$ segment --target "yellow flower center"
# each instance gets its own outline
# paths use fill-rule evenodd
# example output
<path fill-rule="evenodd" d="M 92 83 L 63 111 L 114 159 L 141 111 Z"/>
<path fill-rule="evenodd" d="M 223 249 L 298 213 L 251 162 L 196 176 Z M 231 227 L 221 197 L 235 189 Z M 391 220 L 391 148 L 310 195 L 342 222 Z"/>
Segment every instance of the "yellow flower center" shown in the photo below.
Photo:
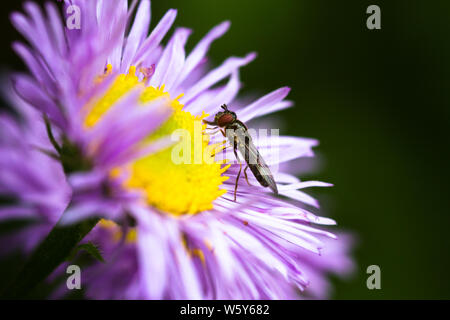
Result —
<path fill-rule="evenodd" d="M 110 239 L 116 243 L 123 241 L 127 244 L 132 244 L 136 243 L 137 239 L 137 228 L 132 228 L 125 230 L 112 220 L 101 219 L 97 226 L 104 229 L 108 230 L 110 234 Z M 189 246 L 187 239 L 183 236 L 182 241 L 183 245 L 189 257 L 199 259 L 205 265 L 205 257 L 204 253 L 201 249 Z M 210 242 L 205 239 L 204 242 L 208 249 L 213 253 L 214 249 L 210 243 Z"/>
<path fill-rule="evenodd" d="M 132 89 L 138 86 L 143 87 L 139 99 L 142 104 L 146 104 L 158 98 L 165 98 L 173 111 L 172 115 L 155 131 L 145 139 L 147 143 L 171 135 L 176 130 L 182 129 L 191 139 L 187 141 L 191 151 L 185 155 L 183 148 L 180 155 L 178 143 L 169 147 L 130 163 L 126 168 L 129 172 L 129 177 L 124 186 L 126 188 L 144 190 L 146 203 L 163 211 L 174 215 L 193 214 L 206 210 L 212 209 L 214 200 L 223 195 L 226 191 L 219 188 L 228 177 L 222 175 L 230 165 L 224 166 L 224 161 L 214 161 L 214 154 L 223 147 L 219 144 L 209 144 L 209 136 L 205 131 L 206 125 L 201 124 L 201 120 L 207 116 L 204 112 L 201 116 L 194 116 L 183 110 L 183 106 L 178 100 L 182 95 L 174 99 L 170 97 L 170 93 L 164 91 L 164 86 L 157 88 L 151 86 L 147 87 L 136 77 L 136 67 L 131 67 L 127 75 L 123 74 L 119 75 L 104 95 L 99 99 L 90 104 L 84 123 L 87 130 L 95 126 L 104 114 L 123 96 Z M 173 160 L 173 154 L 182 156 L 186 161 L 179 163 Z M 125 168 L 119 168 L 111 172 L 113 176 Z M 111 71 L 112 67 L 108 66 L 107 72 Z M 97 81 L 103 81 L 101 76 Z"/>
<path fill-rule="evenodd" d="M 137 232 L 136 228 L 132 228 L 128 230 L 127 231 L 124 238 L 123 230 L 120 226 L 113 221 L 111 220 L 101 219 L 98 224 L 97 226 L 109 230 L 111 233 L 112 240 L 114 240 L 114 242 L 118 242 L 122 240 L 123 236 L 126 243 L 135 243 L 137 240 Z"/>

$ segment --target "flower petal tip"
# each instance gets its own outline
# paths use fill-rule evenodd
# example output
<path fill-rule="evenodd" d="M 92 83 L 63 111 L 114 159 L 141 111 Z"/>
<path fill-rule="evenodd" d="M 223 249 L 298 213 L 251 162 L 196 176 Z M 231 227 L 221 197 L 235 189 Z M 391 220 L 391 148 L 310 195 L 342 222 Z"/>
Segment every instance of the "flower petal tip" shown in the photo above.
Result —
<path fill-rule="evenodd" d="M 178 12 L 178 10 L 173 8 L 172 8 L 168 10 L 166 14 L 172 16 L 176 17 L 176 16 Z"/>
<path fill-rule="evenodd" d="M 229 29 L 231 25 L 231 21 L 227 20 L 224 21 L 217 26 L 217 28 L 219 28 L 224 34 Z"/>
<path fill-rule="evenodd" d="M 246 59 L 248 63 L 252 61 L 257 57 L 257 53 L 255 52 L 251 52 L 245 56 L 245 61 Z"/>

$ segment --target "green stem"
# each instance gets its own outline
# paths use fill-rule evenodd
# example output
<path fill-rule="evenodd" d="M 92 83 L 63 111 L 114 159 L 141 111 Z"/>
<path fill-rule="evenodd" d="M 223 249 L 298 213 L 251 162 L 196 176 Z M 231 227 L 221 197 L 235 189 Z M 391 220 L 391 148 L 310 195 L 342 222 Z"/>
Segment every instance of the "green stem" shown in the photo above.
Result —
<path fill-rule="evenodd" d="M 58 224 L 54 227 L 43 242 L 39 245 L 21 271 L 9 287 L 4 291 L 3 296 L 10 299 L 25 297 L 34 287 L 49 276 L 60 264 L 64 262 L 76 246 L 92 229 L 98 222 L 100 218 L 92 218 L 75 224 L 66 226 L 62 226 Z"/>
<path fill-rule="evenodd" d="M 52 131 L 50 122 L 46 114 L 44 114 L 44 120 L 46 128 L 46 131 L 49 139 L 52 144 L 59 155 L 62 151 L 54 136 Z"/>

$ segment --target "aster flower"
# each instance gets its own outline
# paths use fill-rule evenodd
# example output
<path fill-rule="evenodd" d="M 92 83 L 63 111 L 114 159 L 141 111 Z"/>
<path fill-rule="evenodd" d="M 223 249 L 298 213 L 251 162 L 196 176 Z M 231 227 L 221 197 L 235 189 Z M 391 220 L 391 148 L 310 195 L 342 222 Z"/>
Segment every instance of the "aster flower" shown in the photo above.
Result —
<path fill-rule="evenodd" d="M 0 240 L 4 244 L 0 248 L 0 253 L 5 254 L 17 249 L 29 252 L 45 237 L 56 223 L 69 203 L 71 191 L 66 181 L 60 162 L 46 154 L 52 147 L 47 136 L 43 117 L 34 109 L 19 99 L 10 90 L 9 89 L 5 94 L 20 114 L 20 119 L 5 113 L 0 114 L 0 182 L 0 197 L 3 201 L 0 207 L 0 221 L 20 220 L 29 222 L 19 232 L 6 234 Z"/>
<path fill-rule="evenodd" d="M 24 5 L 28 16 L 16 13 L 11 16 L 13 22 L 32 47 L 17 43 L 13 47 L 29 67 L 31 75 L 15 75 L 14 88 L 22 99 L 49 117 L 56 136 L 53 146 L 58 152 L 72 192 L 71 204 L 63 215 L 62 223 L 71 223 L 95 215 L 105 217 L 87 236 L 105 249 L 107 265 L 95 264 L 88 269 L 87 295 L 94 298 L 204 299 L 293 299 L 310 285 L 309 273 L 319 282 L 324 281 L 325 273 L 349 271 L 351 266 L 346 250 L 338 250 L 343 265 L 330 267 L 325 254 L 327 239 L 336 239 L 335 235 L 313 225 L 334 225 L 333 220 L 316 216 L 309 207 L 318 207 L 318 202 L 301 190 L 307 187 L 331 185 L 315 181 L 303 182 L 288 172 L 273 171 L 280 195 L 290 200 L 277 198 L 250 178 L 251 186 L 240 179 L 236 202 L 232 201 L 235 181 L 240 165 L 234 162 L 227 164 L 216 155 L 222 148 L 220 134 L 209 134 L 201 120 L 215 114 L 222 103 L 230 104 L 240 120 L 247 122 L 264 115 L 290 107 L 292 102 L 284 100 L 290 89 L 280 88 L 247 105 L 240 106 L 236 99 L 240 87 L 239 68 L 256 58 L 253 52 L 242 58 L 232 57 L 214 69 L 208 69 L 206 54 L 211 43 L 227 31 L 230 22 L 225 22 L 215 27 L 186 56 L 184 48 L 191 30 L 178 27 L 165 46 L 161 42 L 173 23 L 176 15 L 176 10 L 169 10 L 147 37 L 150 21 L 150 2 L 145 0 L 128 7 L 127 1 L 80 1 L 69 1 L 80 8 L 83 19 L 80 30 L 65 30 L 54 3 L 47 3 L 44 13 L 33 2 Z M 256 145 L 272 168 L 300 157 L 312 156 L 317 140 L 292 137 L 269 137 L 255 140 Z M 168 144 L 167 137 L 180 128 L 194 138 L 189 144 L 195 152 L 188 156 L 189 163 L 173 163 L 174 146 Z M 130 18 L 136 4 L 137 9 L 134 21 Z M 319 297 L 325 290 L 316 289 Z M 194 137 L 200 132 L 200 143 Z M 321 256 L 320 262 L 310 256 Z"/>

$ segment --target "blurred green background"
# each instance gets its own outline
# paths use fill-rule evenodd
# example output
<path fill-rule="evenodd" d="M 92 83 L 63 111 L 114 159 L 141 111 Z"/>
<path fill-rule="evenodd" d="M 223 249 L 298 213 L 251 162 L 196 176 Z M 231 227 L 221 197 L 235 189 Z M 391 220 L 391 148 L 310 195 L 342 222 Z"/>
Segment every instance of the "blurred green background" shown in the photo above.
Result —
<path fill-rule="evenodd" d="M 446 233 L 450 225 L 449 192 L 450 102 L 450 1 L 327 1 L 319 0 L 281 1 L 241 1 L 237 0 L 215 1 L 153 1 L 153 15 L 160 18 L 168 8 L 179 8 L 176 25 L 191 27 L 194 31 L 189 43 L 194 43 L 215 24 L 226 19 L 233 21 L 230 31 L 213 45 L 210 56 L 218 63 L 230 55 L 242 55 L 255 49 L 259 54 L 258 58 L 242 70 L 243 92 L 264 93 L 284 85 L 292 87 L 289 98 L 295 101 L 295 107 L 280 114 L 287 124 L 281 133 L 318 138 L 322 144 L 316 149 L 322 161 L 321 169 L 312 177 L 335 183 L 335 188 L 315 192 L 322 200 L 324 212 L 336 219 L 341 227 L 355 232 L 359 239 L 355 254 L 358 265 L 356 275 L 348 281 L 336 280 L 334 298 L 390 299 L 395 298 L 450 298 L 450 241 Z M 368 290 L 366 286 L 366 267 L 372 264 L 380 265 L 382 275 L 382 290 Z M 381 7 L 382 30 L 366 29 L 366 9 L 372 3 Z"/>
<path fill-rule="evenodd" d="M 244 84 L 243 93 L 262 94 L 285 85 L 292 87 L 289 98 L 295 101 L 295 107 L 279 114 L 286 124 L 280 133 L 317 138 L 321 143 L 317 150 L 322 167 L 312 175 L 300 177 L 318 179 L 335 183 L 335 188 L 316 190 L 315 194 L 323 201 L 323 213 L 337 220 L 340 228 L 351 231 L 358 237 L 358 243 L 354 252 L 358 266 L 356 274 L 346 281 L 333 279 L 335 290 L 332 297 L 338 299 L 373 299 L 450 298 L 450 240 L 447 233 L 450 223 L 449 201 L 450 91 L 450 1 L 407 0 L 387 1 L 261 0 L 256 1 L 222 0 L 157 0 L 152 2 L 152 27 L 170 7 L 179 9 L 175 26 L 186 26 L 195 30 L 189 41 L 189 49 L 213 26 L 226 19 L 232 20 L 231 30 L 211 47 L 210 55 L 216 65 L 231 55 L 241 55 L 256 50 L 260 56 L 240 73 Z M 2 11 L 2 65 L 12 69 L 23 68 L 21 64 L 7 45 L 19 36 L 10 28 L 7 16 L 11 9 L 21 7 L 18 1 Z M 366 7 L 374 3 L 381 7 L 382 30 L 366 29 Z M 366 268 L 373 263 L 381 267 L 381 290 L 368 290 L 366 286 Z"/>

